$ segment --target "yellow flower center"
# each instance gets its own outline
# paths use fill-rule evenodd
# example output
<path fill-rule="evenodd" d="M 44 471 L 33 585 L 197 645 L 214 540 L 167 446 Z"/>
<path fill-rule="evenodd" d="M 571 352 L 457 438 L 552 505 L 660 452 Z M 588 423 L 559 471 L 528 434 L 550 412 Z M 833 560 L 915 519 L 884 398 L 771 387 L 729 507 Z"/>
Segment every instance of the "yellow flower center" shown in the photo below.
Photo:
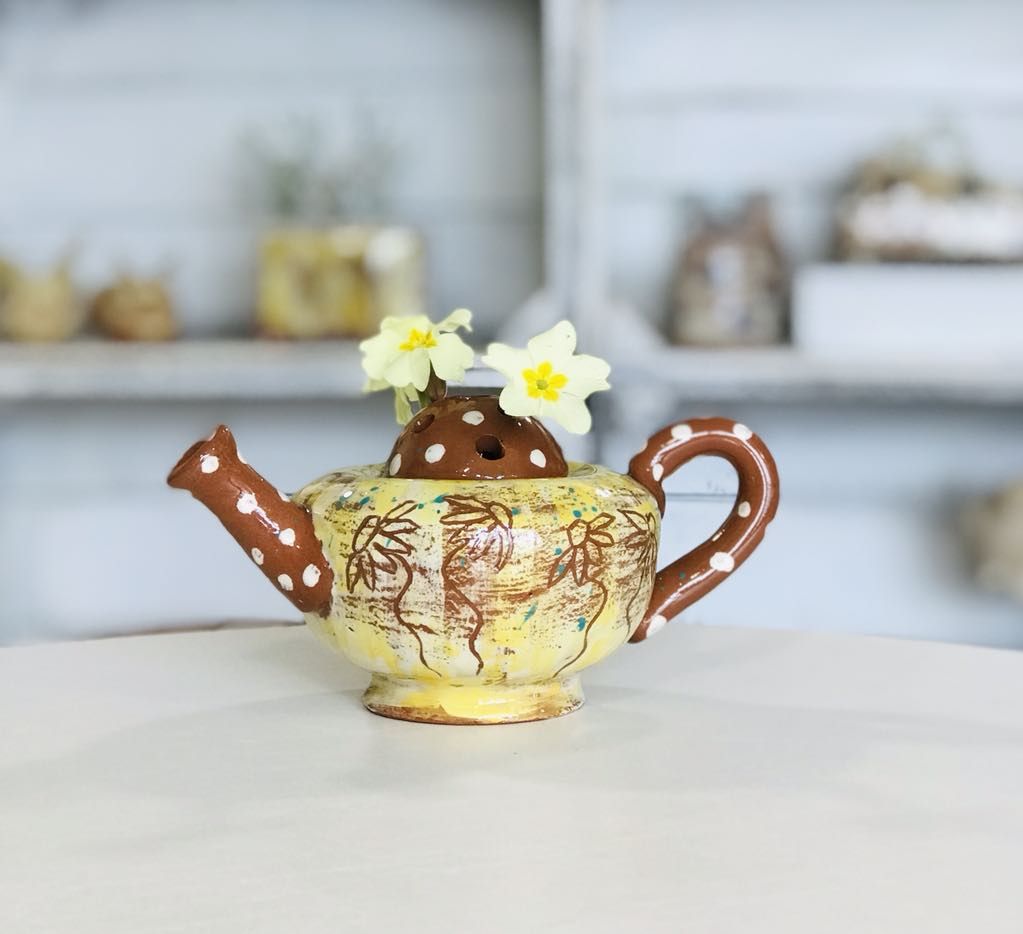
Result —
<path fill-rule="evenodd" d="M 411 328 L 405 341 L 399 345 L 399 349 L 403 351 L 412 351 L 418 349 L 435 347 L 437 342 L 433 333 L 432 329 L 427 329 L 424 333 L 415 328 Z"/>
<path fill-rule="evenodd" d="M 534 369 L 523 369 L 522 375 L 526 383 L 528 395 L 532 398 L 542 398 L 547 401 L 556 401 L 560 394 L 558 390 L 563 389 L 568 382 L 567 376 L 561 373 L 554 372 L 550 362 L 544 361 Z"/>

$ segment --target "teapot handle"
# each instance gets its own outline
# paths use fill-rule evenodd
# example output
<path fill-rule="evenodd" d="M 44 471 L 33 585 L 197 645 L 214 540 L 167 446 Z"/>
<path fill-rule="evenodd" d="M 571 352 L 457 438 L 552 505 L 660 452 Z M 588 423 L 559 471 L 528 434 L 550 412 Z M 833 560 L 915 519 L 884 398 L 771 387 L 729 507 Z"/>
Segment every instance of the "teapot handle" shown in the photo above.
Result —
<path fill-rule="evenodd" d="M 663 627 L 666 622 L 719 584 L 749 556 L 762 539 L 767 526 L 776 513 L 780 493 L 778 475 L 772 455 L 762 441 L 744 425 L 722 418 L 692 419 L 666 427 L 652 436 L 644 448 L 630 462 L 629 475 L 653 494 L 663 516 L 666 501 L 661 481 L 696 456 L 707 455 L 722 457 L 732 464 L 738 475 L 738 492 L 730 514 L 712 537 L 656 573 L 651 600 L 642 621 L 629 640 L 639 643 Z"/>

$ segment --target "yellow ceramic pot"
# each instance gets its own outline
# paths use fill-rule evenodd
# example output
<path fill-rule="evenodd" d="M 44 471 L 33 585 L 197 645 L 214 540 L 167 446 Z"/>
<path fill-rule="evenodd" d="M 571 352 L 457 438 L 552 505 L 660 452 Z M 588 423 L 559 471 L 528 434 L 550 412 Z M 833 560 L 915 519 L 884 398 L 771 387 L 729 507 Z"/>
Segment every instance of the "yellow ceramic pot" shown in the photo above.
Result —
<path fill-rule="evenodd" d="M 308 487 L 295 498 L 310 510 L 315 533 L 337 575 L 335 599 L 327 616 L 308 614 L 309 625 L 356 664 L 375 675 L 367 703 L 375 711 L 402 713 L 414 707 L 419 718 L 452 721 L 531 719 L 567 712 L 583 702 L 577 673 L 623 644 L 643 619 L 653 585 L 660 516 L 653 495 L 632 479 L 593 465 L 571 464 L 568 477 L 539 480 L 442 480 L 381 477 L 382 465 L 334 473 Z"/>
<path fill-rule="evenodd" d="M 578 674 L 630 639 L 639 642 L 732 572 L 758 543 L 776 508 L 778 488 L 773 462 L 763 444 L 746 427 L 721 419 L 692 420 L 665 427 L 632 462 L 628 476 L 592 464 L 565 464 L 555 442 L 536 422 L 504 416 L 494 399 L 448 398 L 423 411 L 398 439 L 387 463 L 338 470 L 287 498 L 240 459 L 226 427 L 189 449 L 170 475 L 169 483 L 189 490 L 215 512 L 261 570 L 303 613 L 311 629 L 373 677 L 363 701 L 375 713 L 411 720 L 451 723 L 498 723 L 540 719 L 568 713 L 584 702 Z M 740 492 L 728 518 L 713 538 L 657 573 L 656 564 L 665 475 L 692 457 L 705 452 L 725 456 L 737 466 Z"/>

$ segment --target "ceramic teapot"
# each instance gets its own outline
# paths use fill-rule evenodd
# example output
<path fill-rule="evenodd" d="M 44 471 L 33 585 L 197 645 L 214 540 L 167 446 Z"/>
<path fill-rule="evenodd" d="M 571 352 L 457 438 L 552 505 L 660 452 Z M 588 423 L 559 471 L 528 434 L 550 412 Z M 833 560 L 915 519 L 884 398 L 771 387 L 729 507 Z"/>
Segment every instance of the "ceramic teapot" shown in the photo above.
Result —
<path fill-rule="evenodd" d="M 721 418 L 692 419 L 665 427 L 631 460 L 627 476 L 586 463 L 567 463 L 555 438 L 535 418 L 507 416 L 494 396 L 444 396 L 421 410 L 401 431 L 385 463 L 335 470 L 287 497 L 242 459 L 229 430 L 223 426 L 187 450 L 168 477 L 169 485 L 187 490 L 214 512 L 260 570 L 302 613 L 310 628 L 372 676 L 363 704 L 375 714 L 416 721 L 479 724 L 545 719 L 572 712 L 584 702 L 579 673 L 627 641 L 640 642 L 729 576 L 757 546 L 778 505 L 779 487 L 775 464 L 766 446 L 746 426 Z M 729 460 L 739 474 L 738 494 L 729 516 L 710 539 L 658 571 L 656 566 L 661 519 L 665 506 L 662 479 L 698 455 L 716 455 Z"/>

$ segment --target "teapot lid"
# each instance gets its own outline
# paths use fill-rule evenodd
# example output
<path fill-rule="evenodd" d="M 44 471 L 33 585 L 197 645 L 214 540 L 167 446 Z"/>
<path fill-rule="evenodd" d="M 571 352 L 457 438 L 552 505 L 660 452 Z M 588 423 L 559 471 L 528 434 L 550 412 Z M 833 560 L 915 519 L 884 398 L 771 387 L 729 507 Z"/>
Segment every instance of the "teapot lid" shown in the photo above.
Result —
<path fill-rule="evenodd" d="M 559 444 L 541 423 L 534 418 L 510 416 L 500 408 L 497 397 L 493 395 L 456 395 L 439 399 L 417 413 L 399 435 L 391 451 L 386 467 L 387 475 L 401 478 L 464 479 L 470 480 L 560 477 L 568 476 L 568 468 Z"/>

